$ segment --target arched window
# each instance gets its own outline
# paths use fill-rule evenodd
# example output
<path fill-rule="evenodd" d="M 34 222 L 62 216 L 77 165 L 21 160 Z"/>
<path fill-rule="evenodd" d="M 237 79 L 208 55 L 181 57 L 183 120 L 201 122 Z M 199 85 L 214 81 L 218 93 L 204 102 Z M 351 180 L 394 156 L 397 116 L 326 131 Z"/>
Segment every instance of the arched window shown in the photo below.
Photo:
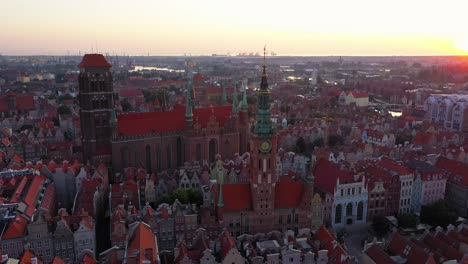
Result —
<path fill-rule="evenodd" d="M 231 155 L 230 150 L 230 145 L 229 140 L 226 140 L 224 143 L 224 158 L 230 158 Z"/>
<path fill-rule="evenodd" d="M 160 145 L 157 145 L 157 170 L 160 171 L 162 170 L 162 150 Z"/>
<path fill-rule="evenodd" d="M 128 150 L 128 146 L 127 148 L 126 146 L 121 149 L 121 159 L 122 169 L 124 169 L 128 167 L 128 155 L 129 157 Z"/>
<path fill-rule="evenodd" d="M 217 153 L 217 143 L 215 139 L 211 139 L 209 143 L 209 161 L 212 162 L 215 160 L 215 157 Z"/>
<path fill-rule="evenodd" d="M 341 223 L 342 213 L 342 208 L 341 204 L 340 204 L 336 206 L 335 211 L 335 224 L 337 224 Z"/>
<path fill-rule="evenodd" d="M 353 204 L 349 203 L 348 204 L 346 207 L 346 216 L 352 216 L 352 211 L 353 207 L 352 209 L 352 205 Z"/>
<path fill-rule="evenodd" d="M 358 203 L 357 210 L 357 220 L 363 220 L 363 203 L 362 201 Z"/>
<path fill-rule="evenodd" d="M 197 143 L 196 148 L 196 160 L 200 162 L 201 162 L 202 158 L 201 145 L 200 143 Z"/>
<path fill-rule="evenodd" d="M 152 171 L 151 164 L 151 147 L 148 145 L 147 145 L 145 150 L 146 154 L 146 169 L 149 173 L 150 172 Z"/>
<path fill-rule="evenodd" d="M 176 145 L 177 151 L 177 165 L 180 166 L 181 166 L 183 161 L 182 160 L 182 144 L 180 136 L 179 138 L 178 136 L 176 144 L 177 146 Z"/>
<path fill-rule="evenodd" d="M 167 163 L 167 167 L 168 169 L 171 168 L 172 164 L 171 163 L 171 150 L 170 146 L 167 146 L 166 149 Z"/>

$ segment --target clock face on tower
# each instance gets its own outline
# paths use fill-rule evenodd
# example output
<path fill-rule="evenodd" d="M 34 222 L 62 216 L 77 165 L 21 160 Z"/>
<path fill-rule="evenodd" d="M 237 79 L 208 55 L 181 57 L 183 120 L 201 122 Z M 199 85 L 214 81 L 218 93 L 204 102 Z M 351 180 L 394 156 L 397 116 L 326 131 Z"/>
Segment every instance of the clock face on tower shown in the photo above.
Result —
<path fill-rule="evenodd" d="M 266 153 L 270 151 L 272 147 L 272 146 L 271 142 L 267 140 L 264 140 L 260 142 L 259 148 L 261 152 Z"/>

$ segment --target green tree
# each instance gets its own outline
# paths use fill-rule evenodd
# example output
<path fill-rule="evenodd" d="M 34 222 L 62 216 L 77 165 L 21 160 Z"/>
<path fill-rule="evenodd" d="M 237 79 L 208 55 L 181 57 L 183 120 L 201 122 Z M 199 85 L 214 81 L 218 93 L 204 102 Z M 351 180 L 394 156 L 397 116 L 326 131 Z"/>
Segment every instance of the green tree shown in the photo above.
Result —
<path fill-rule="evenodd" d="M 389 228 L 389 224 L 387 219 L 383 216 L 382 215 L 378 215 L 374 217 L 372 221 L 372 227 L 377 237 L 381 237 L 385 236 L 388 232 Z"/>
<path fill-rule="evenodd" d="M 71 113 L 71 111 L 69 107 L 65 105 L 60 105 L 57 110 L 58 114 L 63 115 L 70 115 Z"/>
<path fill-rule="evenodd" d="M 418 222 L 417 216 L 413 214 L 400 214 L 397 219 L 398 219 L 398 223 L 400 227 L 405 228 L 414 228 L 417 226 Z"/>
<path fill-rule="evenodd" d="M 172 195 L 173 200 L 175 201 L 176 199 L 179 200 L 180 203 L 185 204 L 189 203 L 189 198 L 186 190 L 182 188 L 180 188 L 176 190 Z"/>
<path fill-rule="evenodd" d="M 128 112 L 133 110 L 133 108 L 131 104 L 129 103 L 127 99 L 123 99 L 125 100 L 122 100 L 121 104 L 123 112 Z"/>
<path fill-rule="evenodd" d="M 188 189 L 187 192 L 188 199 L 191 204 L 197 204 L 198 206 L 202 205 L 203 201 L 202 195 L 201 194 L 199 190 L 191 188 L 192 189 Z"/>
<path fill-rule="evenodd" d="M 450 224 L 454 224 L 458 217 L 457 213 L 451 208 L 448 205 L 445 201 L 441 200 L 432 204 L 422 207 L 421 212 L 421 221 L 428 224 L 432 226 L 440 226 L 444 228 Z"/>
<path fill-rule="evenodd" d="M 54 124 L 54 126 L 59 126 L 60 125 L 60 121 L 58 117 L 53 117 L 52 120 Z"/>
<path fill-rule="evenodd" d="M 163 194 L 160 199 L 159 199 L 157 203 L 158 205 L 163 203 L 172 204 L 174 201 L 171 196 L 170 196 L 167 194 Z"/>
<path fill-rule="evenodd" d="M 298 153 L 304 153 L 306 149 L 306 144 L 304 139 L 302 138 L 304 137 L 299 137 L 296 142 L 295 148 L 295 152 Z"/>

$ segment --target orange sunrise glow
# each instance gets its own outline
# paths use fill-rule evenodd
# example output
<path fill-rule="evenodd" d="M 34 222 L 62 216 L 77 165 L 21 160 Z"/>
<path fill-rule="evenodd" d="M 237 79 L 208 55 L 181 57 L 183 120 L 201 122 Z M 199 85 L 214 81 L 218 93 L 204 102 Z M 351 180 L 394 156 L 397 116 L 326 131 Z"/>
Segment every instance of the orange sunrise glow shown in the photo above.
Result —
<path fill-rule="evenodd" d="M 451 0 L 445 1 L 372 1 L 368 0 L 352 1 L 316 1 L 294 0 L 285 2 L 255 1 L 244 0 L 227 3 L 213 0 L 191 1 L 139 1 L 130 5 L 128 1 L 90 1 L 63 1 L 55 0 L 37 1 L 26 0 L 3 2 L 0 29 L 3 33 L 0 48 L 0 53 L 21 55 L 36 54 L 75 54 L 97 50 L 111 53 L 141 55 L 208 55 L 213 53 L 230 54 L 253 51 L 252 47 L 263 46 L 266 42 L 272 50 L 280 55 L 460 55 L 468 53 L 468 36 L 465 11 L 468 6 L 466 1 Z"/>

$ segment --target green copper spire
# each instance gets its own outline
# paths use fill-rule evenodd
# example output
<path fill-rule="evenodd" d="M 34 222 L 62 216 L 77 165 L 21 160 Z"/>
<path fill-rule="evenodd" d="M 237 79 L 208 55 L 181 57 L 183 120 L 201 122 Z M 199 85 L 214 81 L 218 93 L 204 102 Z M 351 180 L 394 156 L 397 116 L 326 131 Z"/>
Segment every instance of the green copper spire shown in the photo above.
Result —
<path fill-rule="evenodd" d="M 247 110 L 248 109 L 247 96 L 247 84 L 245 84 L 245 86 L 243 88 L 242 100 L 241 105 L 241 109 Z"/>
<path fill-rule="evenodd" d="M 191 98 L 192 83 L 192 79 L 193 77 L 191 71 L 188 75 L 188 80 L 186 98 L 186 110 L 185 117 L 187 121 L 192 121 L 193 115 L 192 111 Z"/>
<path fill-rule="evenodd" d="M 238 113 L 238 96 L 237 92 L 238 88 L 238 82 L 236 81 L 234 85 L 233 97 L 232 104 L 232 114 L 235 115 Z"/>
<path fill-rule="evenodd" d="M 115 107 L 112 108 L 111 117 L 111 124 L 115 124 L 117 123 L 117 119 L 116 114 Z"/>
<path fill-rule="evenodd" d="M 218 207 L 224 207 L 223 196 L 222 191 L 223 187 L 222 189 L 223 185 L 221 184 L 219 184 L 218 202 Z"/>
<path fill-rule="evenodd" d="M 269 99 L 270 92 L 268 86 L 266 70 L 266 46 L 264 49 L 264 56 L 262 77 L 259 91 L 258 92 L 258 103 L 257 122 L 255 126 L 255 132 L 258 134 L 270 134 L 272 131 L 272 127 L 270 113 L 270 97 Z"/>
<path fill-rule="evenodd" d="M 226 104 L 227 102 L 226 86 L 226 84 L 224 80 L 222 83 L 222 90 L 223 88 L 222 95 L 222 104 Z"/>

